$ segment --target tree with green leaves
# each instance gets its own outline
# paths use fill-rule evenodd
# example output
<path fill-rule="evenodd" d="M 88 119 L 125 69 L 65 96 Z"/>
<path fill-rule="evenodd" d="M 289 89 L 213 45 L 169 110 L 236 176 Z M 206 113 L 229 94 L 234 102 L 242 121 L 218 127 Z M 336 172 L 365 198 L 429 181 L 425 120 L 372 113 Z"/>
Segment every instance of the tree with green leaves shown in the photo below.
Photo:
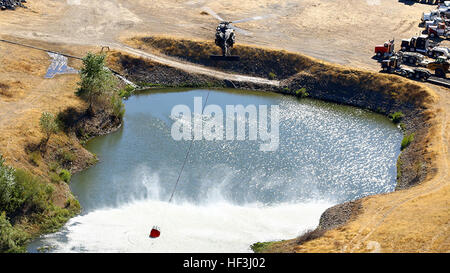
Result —
<path fill-rule="evenodd" d="M 0 206 L 1 210 L 7 210 L 11 201 L 13 197 L 13 192 L 16 185 L 15 180 L 15 171 L 12 167 L 5 165 L 5 161 L 2 155 L 0 155 Z"/>
<path fill-rule="evenodd" d="M 21 253 L 26 252 L 25 245 L 29 238 L 29 235 L 22 230 L 18 228 L 14 228 L 8 220 L 4 212 L 0 212 L 0 253 Z"/>
<path fill-rule="evenodd" d="M 117 80 L 112 73 L 112 72 L 105 67 L 105 62 L 106 54 L 100 54 L 88 53 L 83 59 L 83 66 L 80 72 L 81 82 L 79 82 L 79 88 L 76 94 L 86 100 L 89 104 L 89 113 L 95 113 L 94 105 L 97 103 L 102 101 L 101 98 L 105 95 L 109 97 L 110 94 L 115 92 L 118 85 Z"/>
<path fill-rule="evenodd" d="M 45 134 L 46 137 L 43 144 L 46 146 L 52 134 L 58 133 L 59 127 L 55 117 L 52 113 L 47 112 L 43 112 L 40 119 L 40 126 L 41 132 Z"/>

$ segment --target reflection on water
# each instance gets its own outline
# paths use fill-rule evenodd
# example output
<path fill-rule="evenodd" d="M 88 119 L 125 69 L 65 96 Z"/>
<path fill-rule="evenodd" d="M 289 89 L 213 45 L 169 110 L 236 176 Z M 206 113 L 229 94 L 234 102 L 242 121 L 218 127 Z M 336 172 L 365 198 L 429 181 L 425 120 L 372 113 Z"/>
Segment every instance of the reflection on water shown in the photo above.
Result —
<path fill-rule="evenodd" d="M 212 91 L 207 104 L 218 104 L 223 110 L 227 104 L 280 105 L 280 148 L 274 152 L 260 152 L 260 141 L 195 141 L 172 205 L 167 203 L 190 142 L 171 139 L 170 131 L 173 121 L 170 116 L 173 105 L 184 104 L 193 108 L 193 96 L 206 97 L 207 90 L 184 90 L 176 92 L 157 91 L 132 97 L 126 102 L 125 125 L 119 132 L 92 140 L 87 147 L 102 159 L 99 164 L 73 177 L 71 188 L 83 207 L 83 213 L 69 222 L 61 232 L 47 236 L 33 244 L 30 249 L 47 244 L 55 245 L 57 251 L 247 251 L 250 243 L 261 240 L 270 240 L 293 237 L 306 228 L 315 226 L 322 211 L 333 204 L 358 198 L 371 194 L 392 191 L 395 187 L 395 162 L 399 152 L 399 144 L 402 136 L 398 129 L 384 117 L 355 108 L 308 100 L 299 101 L 295 98 L 260 92 Z M 161 239 L 149 242 L 147 238 L 149 229 L 154 224 L 165 225 Z M 240 230 L 233 235 L 223 236 L 236 228 Z"/>

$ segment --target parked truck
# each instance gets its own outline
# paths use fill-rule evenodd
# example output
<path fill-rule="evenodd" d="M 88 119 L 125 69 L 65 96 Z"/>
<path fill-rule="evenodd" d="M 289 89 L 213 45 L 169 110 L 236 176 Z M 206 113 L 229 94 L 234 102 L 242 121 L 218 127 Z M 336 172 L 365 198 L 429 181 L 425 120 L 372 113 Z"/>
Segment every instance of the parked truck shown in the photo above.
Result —
<path fill-rule="evenodd" d="M 409 39 L 403 39 L 401 45 L 401 51 L 412 52 L 418 52 L 423 54 L 428 55 L 428 53 L 432 48 L 436 46 L 436 43 L 434 43 L 428 39 L 428 36 L 424 35 L 420 35 L 422 36 L 416 36 Z"/>
<path fill-rule="evenodd" d="M 444 23 L 439 23 L 435 26 L 429 26 L 428 29 L 428 34 L 431 38 L 440 37 L 442 36 L 446 38 L 450 37 L 450 28 Z"/>
<path fill-rule="evenodd" d="M 431 75 L 431 74 L 428 70 L 421 68 L 415 68 L 403 67 L 401 64 L 401 59 L 400 57 L 395 55 L 386 60 L 381 61 L 381 67 L 383 72 L 387 73 L 396 74 L 413 79 L 424 81 L 428 80 L 428 79 Z"/>
<path fill-rule="evenodd" d="M 375 53 L 377 58 L 384 59 L 391 57 L 394 53 L 394 39 L 384 43 L 383 45 L 379 45 L 375 46 Z"/>

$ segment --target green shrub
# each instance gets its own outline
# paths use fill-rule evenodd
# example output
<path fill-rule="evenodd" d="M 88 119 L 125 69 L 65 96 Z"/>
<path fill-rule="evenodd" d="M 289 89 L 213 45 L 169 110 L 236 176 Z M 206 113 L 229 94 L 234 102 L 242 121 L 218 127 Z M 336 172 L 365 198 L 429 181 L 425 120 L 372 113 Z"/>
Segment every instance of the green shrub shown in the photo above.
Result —
<path fill-rule="evenodd" d="M 53 191 L 52 187 L 43 183 L 36 177 L 32 175 L 28 172 L 20 169 L 15 170 L 11 167 L 6 166 L 2 157 L 0 156 L 0 209 L 8 214 L 12 214 L 19 211 L 24 211 L 30 213 L 44 211 Z"/>
<path fill-rule="evenodd" d="M 275 80 L 276 78 L 276 74 L 274 72 L 270 72 L 268 75 L 268 78 L 271 80 Z"/>
<path fill-rule="evenodd" d="M 290 93 L 291 92 L 289 88 L 288 87 L 284 87 L 282 90 L 283 93 Z"/>
<path fill-rule="evenodd" d="M 49 185 L 44 184 L 41 180 L 27 171 L 21 169 L 17 169 L 15 173 L 15 178 L 17 186 L 14 191 L 14 197 L 11 203 L 11 212 L 15 211 L 19 209 L 25 210 L 30 213 L 37 212 L 35 213 L 43 212 L 46 208 L 53 192 L 53 188 Z"/>
<path fill-rule="evenodd" d="M 55 232 L 65 224 L 70 217 L 74 215 L 70 210 L 64 208 L 60 208 L 51 204 L 50 204 L 48 209 L 48 213 L 44 213 L 35 215 L 33 219 L 34 223 L 39 223 L 41 231 L 46 233 Z"/>
<path fill-rule="evenodd" d="M 51 200 L 55 187 L 51 184 L 43 183 L 39 178 L 24 170 L 20 169 L 15 169 L 5 165 L 3 157 L 0 154 L 0 208 L 2 212 L 0 212 L 0 252 L 25 252 L 25 245 L 29 239 L 29 235 L 18 227 L 13 227 L 7 217 L 19 217 L 24 215 L 28 215 L 27 221 L 32 224 L 37 224 L 41 232 L 48 232 L 55 231 L 59 228 L 71 217 L 80 211 L 80 206 L 77 200 L 69 199 L 65 204 L 65 208 L 60 208 L 54 205 Z M 58 181 L 61 179 L 65 181 L 70 181 L 70 171 L 62 170 L 59 175 Z M 59 167 L 54 163 L 51 168 L 55 169 Z"/>
<path fill-rule="evenodd" d="M 87 101 L 89 104 L 89 110 L 92 114 L 94 111 L 94 105 L 97 106 L 103 107 L 106 105 L 100 105 L 104 100 L 100 99 L 104 96 L 110 96 L 111 93 L 115 93 L 118 83 L 111 71 L 105 68 L 105 55 L 103 54 L 98 55 L 93 53 L 88 53 L 83 59 L 83 66 L 80 72 L 81 83 L 79 81 L 79 88 L 76 94 Z"/>
<path fill-rule="evenodd" d="M 78 200 L 77 200 L 73 198 L 69 198 L 65 203 L 65 208 L 68 208 L 75 211 L 78 211 L 81 207 Z"/>
<path fill-rule="evenodd" d="M 414 133 L 413 133 L 409 135 L 405 135 L 401 143 L 401 150 L 403 150 L 407 148 L 411 143 L 414 139 Z"/>
<path fill-rule="evenodd" d="M 263 250 L 272 244 L 274 243 L 272 242 L 258 242 L 253 244 L 249 247 L 256 253 L 259 253 L 265 251 Z"/>
<path fill-rule="evenodd" d="M 45 134 L 46 137 L 44 143 L 46 144 L 50 138 L 52 134 L 54 134 L 58 132 L 59 128 L 58 123 L 55 117 L 52 113 L 47 112 L 43 112 L 40 119 L 40 126 L 41 132 Z"/>
<path fill-rule="evenodd" d="M 56 172 L 60 167 L 59 163 L 57 162 L 53 162 L 49 163 L 49 170 L 53 172 Z"/>
<path fill-rule="evenodd" d="M 300 89 L 299 89 L 296 91 L 296 95 L 302 98 L 308 97 L 309 95 L 309 94 L 306 89 L 307 88 L 302 88 Z"/>
<path fill-rule="evenodd" d="M 167 86 L 158 83 L 154 83 L 142 82 L 138 82 L 137 85 L 141 87 L 146 88 L 144 87 L 153 88 L 151 87 L 156 88 L 154 87 L 159 88 L 165 87 Z"/>
<path fill-rule="evenodd" d="M 0 206 L 1 210 L 4 210 L 8 211 L 10 206 L 10 203 L 13 197 L 16 186 L 15 175 L 15 170 L 11 167 L 7 166 L 4 164 L 5 160 L 3 158 L 1 154 L 0 157 Z"/>
<path fill-rule="evenodd" d="M 25 245 L 29 239 L 29 237 L 26 232 L 18 228 L 14 228 L 10 223 L 6 217 L 5 211 L 0 214 L 0 253 L 21 253 L 26 252 Z"/>
<path fill-rule="evenodd" d="M 117 96 L 112 96 L 111 100 L 112 112 L 113 115 L 120 120 L 122 120 L 124 116 L 125 112 L 125 107 L 123 103 L 121 98 Z"/>
<path fill-rule="evenodd" d="M 97 156 L 94 152 L 93 154 L 93 158 L 92 156 L 88 161 L 88 165 L 93 165 L 97 163 L 99 161 Z"/>
<path fill-rule="evenodd" d="M 33 165 L 38 166 L 40 165 L 41 159 L 42 159 L 39 151 L 35 151 L 29 154 L 29 160 Z"/>
<path fill-rule="evenodd" d="M 58 155 L 60 162 L 62 165 L 66 165 L 71 163 L 76 159 L 76 155 L 72 152 L 70 150 L 64 149 L 59 149 L 58 151 Z"/>
<path fill-rule="evenodd" d="M 56 184 L 60 182 L 61 180 L 60 176 L 55 172 L 51 172 L 50 171 L 49 176 L 51 182 Z"/>
<path fill-rule="evenodd" d="M 68 170 L 62 169 L 59 173 L 59 178 L 60 176 L 61 180 L 65 181 L 66 183 L 70 183 L 69 182 L 71 178 L 71 174 Z"/>
<path fill-rule="evenodd" d="M 404 115 L 402 112 L 399 111 L 389 115 L 390 118 L 393 123 L 397 124 L 403 119 Z"/>
<path fill-rule="evenodd" d="M 122 98 L 127 98 L 129 97 L 134 93 L 135 89 L 132 85 L 127 85 L 125 88 L 120 90 L 119 92 L 119 96 Z"/>

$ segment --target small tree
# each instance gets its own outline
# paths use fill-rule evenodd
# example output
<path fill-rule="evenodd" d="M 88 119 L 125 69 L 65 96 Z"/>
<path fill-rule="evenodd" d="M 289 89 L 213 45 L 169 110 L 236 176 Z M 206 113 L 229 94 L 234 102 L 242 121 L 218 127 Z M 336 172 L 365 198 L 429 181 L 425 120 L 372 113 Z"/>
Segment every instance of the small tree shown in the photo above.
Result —
<path fill-rule="evenodd" d="M 40 119 L 40 126 L 41 132 L 45 134 L 46 137 L 44 141 L 44 146 L 46 146 L 52 134 L 54 134 L 58 132 L 58 124 L 55 117 L 52 113 L 47 112 L 43 112 Z"/>
<path fill-rule="evenodd" d="M 79 88 L 76 94 L 85 99 L 89 104 L 89 112 L 92 113 L 94 112 L 94 105 L 102 95 L 110 93 L 114 91 L 117 86 L 117 79 L 113 76 L 111 71 L 105 68 L 105 54 L 100 54 L 88 53 L 83 59 L 83 67 L 80 72 L 81 82 L 79 82 Z"/>
<path fill-rule="evenodd" d="M 13 192 L 16 184 L 15 181 L 15 170 L 11 167 L 8 166 L 4 164 L 5 160 L 3 158 L 1 154 L 0 157 L 0 210 L 8 210 L 9 205 L 13 196 Z"/>
<path fill-rule="evenodd" d="M 390 118 L 392 122 L 396 124 L 401 123 L 399 122 L 403 119 L 404 115 L 402 112 L 398 111 L 398 112 L 393 113 L 389 115 Z"/>

